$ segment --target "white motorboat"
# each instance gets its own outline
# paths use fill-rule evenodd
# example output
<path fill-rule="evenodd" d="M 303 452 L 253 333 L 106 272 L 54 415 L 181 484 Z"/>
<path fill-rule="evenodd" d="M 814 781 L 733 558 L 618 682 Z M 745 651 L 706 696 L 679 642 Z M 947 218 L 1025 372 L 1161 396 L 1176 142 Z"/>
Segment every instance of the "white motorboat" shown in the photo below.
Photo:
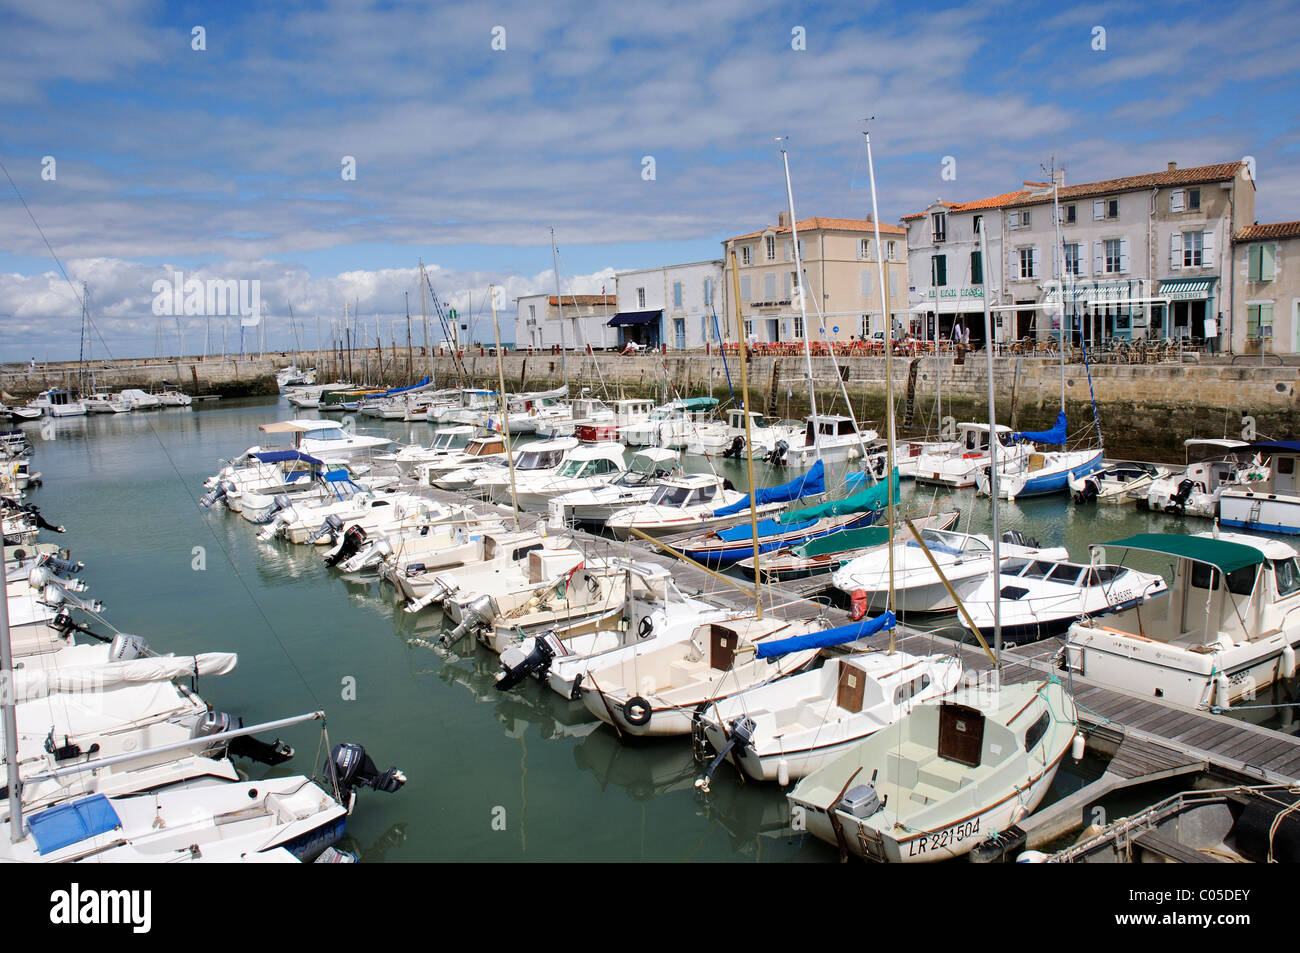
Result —
<path fill-rule="evenodd" d="M 945 585 L 916 540 L 907 540 L 893 545 L 894 612 L 955 612 L 956 606 Z M 992 544 L 987 536 L 924 528 L 919 534 L 948 582 L 963 601 L 993 570 Z M 849 561 L 832 574 L 832 584 L 849 595 L 860 593 L 857 598 L 871 611 L 884 607 L 889 593 L 889 547 L 883 547 Z M 1026 540 L 1014 533 L 1007 533 L 1000 544 L 1000 558 L 1004 561 L 1015 556 L 1065 560 L 1070 557 L 1064 547 L 1041 548 L 1032 540 Z"/>
<path fill-rule="evenodd" d="M 1255 468 L 1234 483 L 1222 488 L 1219 501 L 1219 518 L 1222 525 L 1240 527 L 1252 530 L 1294 535 L 1300 533 L 1300 493 L 1296 485 L 1297 463 L 1300 458 L 1300 442 L 1287 441 L 1253 444 L 1247 452 L 1263 455 L 1263 466 Z"/>
<path fill-rule="evenodd" d="M 568 413 L 549 415 L 536 424 L 535 431 L 540 438 L 545 439 L 577 436 L 576 431 L 579 426 L 603 426 L 616 427 L 617 423 L 614 410 L 597 398 L 587 397 L 584 392 L 582 397 L 575 398 L 568 404 Z"/>
<path fill-rule="evenodd" d="M 346 573 L 358 573 L 389 566 L 391 572 L 405 574 L 453 568 L 462 565 L 466 559 L 475 558 L 480 548 L 477 542 L 485 532 L 500 532 L 504 528 L 499 518 L 487 517 L 462 523 L 431 523 L 418 522 L 391 532 L 373 536 L 357 524 L 346 526 L 336 552 L 327 556 L 326 561 Z"/>
<path fill-rule="evenodd" d="M 1068 486 L 1075 502 L 1080 504 L 1092 502 L 1117 505 L 1132 504 L 1140 498 L 1145 499 L 1148 487 L 1155 479 L 1162 479 L 1170 475 L 1170 468 L 1139 462 L 1114 462 L 1086 475 L 1069 477 Z"/>
<path fill-rule="evenodd" d="M 1057 679 L 1002 685 L 999 689 L 963 688 L 939 701 L 927 701 L 804 778 L 788 796 L 792 812 L 806 831 L 842 851 L 873 861 L 903 863 L 939 861 L 964 855 L 989 835 L 1006 829 L 1039 807 L 1077 732 L 1076 707 Z"/>
<path fill-rule="evenodd" d="M 132 411 L 157 409 L 162 406 L 161 399 L 140 389 L 126 389 L 113 396 L 118 400 L 127 401 Z"/>
<path fill-rule="evenodd" d="M 490 434 L 485 436 L 471 438 L 462 450 L 449 450 L 440 457 L 415 465 L 411 473 L 417 483 L 438 486 L 449 489 L 459 489 L 470 485 L 458 477 L 445 487 L 440 481 L 458 471 L 494 463 L 505 463 L 505 438 L 498 434 Z"/>
<path fill-rule="evenodd" d="M 698 425 L 686 438 L 686 451 L 695 454 L 712 455 L 722 453 L 743 460 L 746 430 L 743 410 L 739 408 L 728 409 L 726 421 L 712 421 Z M 749 422 L 754 454 L 771 454 L 779 440 L 789 445 L 795 443 L 804 431 L 798 423 L 772 420 L 757 412 L 751 410 Z"/>
<path fill-rule="evenodd" d="M 514 479 L 517 484 L 525 479 L 547 478 L 555 475 L 561 465 L 579 445 L 576 438 L 569 437 L 531 443 L 513 448 Z M 495 467 L 470 468 L 476 472 L 464 486 L 477 495 L 509 502 L 512 476 L 508 464 L 503 459 Z M 439 480 L 438 485 L 447 488 L 462 471 L 454 471 Z"/>
<path fill-rule="evenodd" d="M 866 447 L 878 439 L 878 434 L 873 430 L 858 431 L 851 417 L 825 414 L 807 417 L 802 441 L 797 443 L 778 440 L 768 458 L 775 466 L 810 467 L 819 459 L 829 463 L 847 462 L 864 458 L 867 454 Z"/>
<path fill-rule="evenodd" d="M 688 640 L 656 646 L 636 655 L 588 668 L 579 691 L 589 712 L 624 733 L 639 736 L 689 735 L 695 710 L 704 702 L 715 702 L 805 668 L 817 655 L 819 648 L 802 649 L 771 658 L 759 658 L 755 649 L 765 641 L 777 641 L 823 630 L 821 621 L 746 617 L 697 625 Z"/>
<path fill-rule="evenodd" d="M 83 398 L 82 403 L 86 409 L 87 413 L 122 413 L 131 411 L 131 405 L 127 401 L 116 398 L 106 393 L 96 393 L 89 397 Z"/>
<path fill-rule="evenodd" d="M 737 694 L 706 709 L 700 718 L 707 738 L 715 750 L 721 753 L 746 718 L 742 741 L 731 748 L 731 757 L 747 775 L 758 780 L 798 780 L 847 751 L 853 745 L 899 719 L 919 703 L 947 694 L 959 685 L 964 670 L 960 659 L 949 655 L 915 656 L 907 653 L 872 651 L 830 659 L 818 670 L 798 674 Z"/>
<path fill-rule="evenodd" d="M 989 464 L 989 424 L 967 422 L 958 424 L 958 439 L 955 444 L 941 443 L 926 447 L 916 459 L 914 478 L 918 484 L 934 484 L 952 487 L 974 487 L 976 478 Z M 1033 442 L 1018 442 L 1013 438 L 1011 428 L 997 424 L 998 458 L 1000 464 L 1028 455 L 1034 451 Z"/>
<path fill-rule="evenodd" d="M 1021 557 L 1003 559 L 995 584 L 993 575 L 987 576 L 962 599 L 969 616 L 986 640 L 991 642 L 994 633 L 993 588 L 997 584 L 1000 594 L 1001 636 L 1004 644 L 1011 645 L 1035 641 L 1065 632 L 1074 621 L 1084 617 L 1097 618 L 1135 606 L 1167 591 L 1166 582 L 1160 574 L 1140 571 L 1127 567 L 1101 564 L 1086 565 L 1063 560 Z M 969 630 L 966 615 L 958 617 L 963 627 Z"/>
<path fill-rule="evenodd" d="M 550 523 L 556 527 L 577 523 L 604 524 L 614 513 L 649 501 L 664 480 L 680 473 L 680 464 L 677 452 L 663 448 L 648 447 L 635 452 L 626 470 L 609 483 L 589 489 L 577 490 L 553 497 L 549 501 Z"/>
<path fill-rule="evenodd" d="M 620 431 L 620 440 L 630 446 L 655 446 L 679 450 L 684 448 L 687 441 L 697 429 L 707 423 L 718 405 L 718 401 L 711 397 L 699 397 L 672 401 L 653 409 L 645 422 L 624 427 Z"/>
<path fill-rule="evenodd" d="M 280 536 L 295 544 L 316 543 L 322 545 L 334 545 L 341 536 L 344 525 L 361 522 L 368 533 L 394 522 L 420 518 L 433 522 L 450 518 L 451 510 L 442 504 L 403 492 L 370 491 L 357 488 L 341 499 L 328 500 L 313 504 L 307 502 L 295 503 L 278 511 L 258 534 L 258 539 L 265 541 Z"/>
<path fill-rule="evenodd" d="M 188 395 L 176 390 L 165 390 L 158 395 L 161 405 L 165 407 L 189 407 L 192 403 L 192 398 Z"/>
<path fill-rule="evenodd" d="M 1296 549 L 1280 541 L 1234 533 L 1200 533 L 1193 535 L 1146 533 L 1104 544 L 1105 557 L 1143 553 L 1176 559 L 1169 589 L 1131 608 L 1096 619 L 1084 619 L 1071 625 L 1061 663 L 1094 682 L 1191 708 L 1223 708 L 1254 697 L 1259 690 L 1296 673 L 1296 647 L 1300 638 L 1300 559 Z"/>
<path fill-rule="evenodd" d="M 1267 478 L 1268 472 L 1257 455 L 1245 452 L 1250 445 L 1246 441 L 1191 438 L 1184 442 L 1188 464 L 1185 470 L 1154 481 L 1150 484 L 1146 498 L 1147 506 L 1153 510 L 1174 513 L 1178 515 L 1212 518 L 1218 515 L 1220 495 L 1228 485 L 1238 482 L 1253 482 Z"/>
<path fill-rule="evenodd" d="M 352 432 L 339 421 L 305 418 L 262 425 L 258 429 L 267 434 L 278 435 L 291 434 L 295 449 L 329 461 L 344 459 L 388 446 L 393 442 L 391 438 L 365 435 Z"/>
<path fill-rule="evenodd" d="M 391 582 L 407 602 L 406 611 L 415 613 L 461 591 L 463 583 L 467 591 L 494 588 L 499 573 L 510 570 L 521 560 L 526 560 L 530 552 L 544 548 L 569 549 L 570 540 L 559 537 L 547 537 L 532 531 L 513 532 L 486 530 L 467 539 L 466 551 L 455 555 L 454 572 L 438 572 L 431 560 L 403 566 L 396 562 L 386 562 L 380 572 L 381 577 Z"/>
<path fill-rule="evenodd" d="M 574 492 L 589 491 L 606 486 L 627 471 L 624 457 L 625 449 L 621 443 L 610 441 L 593 444 L 582 444 L 570 450 L 557 468 L 552 472 L 541 470 L 521 471 L 517 463 L 513 490 L 508 482 L 495 488 L 494 495 L 498 502 L 507 503 L 514 499 L 521 510 L 546 511 L 553 498 Z"/>
<path fill-rule="evenodd" d="M 662 536 L 713 529 L 717 527 L 733 525 L 741 518 L 737 515 L 714 516 L 714 511 L 725 508 L 745 499 L 747 495 L 736 490 L 723 478 L 713 473 L 704 473 L 675 476 L 664 480 L 647 503 L 617 511 L 608 518 L 605 526 L 616 538 L 627 539 L 633 529 L 650 536 Z M 785 508 L 786 502 L 761 504 L 756 508 L 759 516 L 766 516 Z"/>
<path fill-rule="evenodd" d="M 28 404 L 29 408 L 40 410 L 45 416 L 56 417 L 84 416 L 88 411 L 81 401 L 74 399 L 73 394 L 69 391 L 57 388 L 53 388 L 42 392 Z"/>
<path fill-rule="evenodd" d="M 442 427 L 435 430 L 428 447 L 416 445 L 405 446 L 391 454 L 377 454 L 373 457 L 376 463 L 392 463 L 402 477 L 412 477 L 421 466 L 445 461 L 449 459 L 459 460 L 464 459 L 466 449 L 476 430 L 473 426 L 466 425 Z"/>

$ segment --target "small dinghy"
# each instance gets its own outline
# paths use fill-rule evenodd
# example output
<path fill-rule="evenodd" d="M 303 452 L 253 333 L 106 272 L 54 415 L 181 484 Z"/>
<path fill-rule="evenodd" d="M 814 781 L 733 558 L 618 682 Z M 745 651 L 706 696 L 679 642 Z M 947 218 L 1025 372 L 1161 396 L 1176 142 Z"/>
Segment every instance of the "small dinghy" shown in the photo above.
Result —
<path fill-rule="evenodd" d="M 791 808 L 810 834 L 848 854 L 879 862 L 911 863 L 947 860 L 967 853 L 989 835 L 1013 825 L 1038 808 L 1077 732 L 1075 704 L 1054 676 L 1045 681 L 1002 685 L 1000 689 L 967 687 L 939 701 L 926 702 L 803 779 L 788 796 Z"/>
<path fill-rule="evenodd" d="M 1171 472 L 1170 468 L 1145 463 L 1121 462 L 1108 465 L 1087 475 L 1069 477 L 1068 486 L 1075 504 L 1097 503 L 1119 505 L 1136 503 L 1139 498 L 1145 499 L 1148 487 L 1154 480 L 1167 478 Z"/>

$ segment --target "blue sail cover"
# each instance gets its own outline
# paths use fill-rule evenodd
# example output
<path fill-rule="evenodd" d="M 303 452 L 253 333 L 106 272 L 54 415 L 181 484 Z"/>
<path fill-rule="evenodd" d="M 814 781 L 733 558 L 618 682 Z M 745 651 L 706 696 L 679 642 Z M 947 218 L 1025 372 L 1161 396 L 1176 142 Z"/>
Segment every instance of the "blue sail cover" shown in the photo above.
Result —
<path fill-rule="evenodd" d="M 275 451 L 259 452 L 251 455 L 256 459 L 264 462 L 273 463 L 292 461 L 299 461 L 315 465 L 322 465 L 322 461 L 308 454 L 294 450 L 286 450 L 282 451 Z"/>
<path fill-rule="evenodd" d="M 772 657 L 812 648 L 819 648 L 851 642 L 872 636 L 884 630 L 893 629 L 896 625 L 896 617 L 892 611 L 887 611 L 874 619 L 868 619 L 806 635 L 789 638 L 772 642 L 759 642 L 756 647 L 756 658 Z"/>
<path fill-rule="evenodd" d="M 1066 443 L 1068 435 L 1068 426 L 1065 411 L 1058 412 L 1056 423 L 1051 430 L 1038 432 L 1015 432 L 1012 436 L 1018 440 L 1055 445 L 1062 445 Z"/>
<path fill-rule="evenodd" d="M 807 496 L 825 493 L 824 476 L 824 467 L 821 460 L 817 460 L 807 473 L 785 484 L 767 489 L 760 488 L 753 493 L 755 505 L 792 501 Z M 746 496 L 737 502 L 713 511 L 713 516 L 719 517 L 732 515 L 750 507 L 750 495 Z"/>
<path fill-rule="evenodd" d="M 881 481 L 874 486 L 857 494 L 811 507 L 785 512 L 775 518 L 780 522 L 790 521 L 792 522 L 857 513 L 865 513 L 880 509 L 888 505 L 886 500 L 887 490 L 885 481 Z M 893 470 L 892 487 L 893 502 L 897 505 L 899 498 L 899 472 L 897 467 Z"/>
<path fill-rule="evenodd" d="M 416 390 L 426 387 L 431 381 L 430 376 L 425 376 L 421 381 L 413 385 L 388 389 L 382 394 L 377 396 L 385 397 Z"/>
<path fill-rule="evenodd" d="M 760 539 L 769 536 L 794 532 L 811 527 L 817 523 L 815 519 L 801 523 L 780 525 L 774 520 L 768 519 L 757 522 L 758 535 Z M 745 524 L 717 531 L 718 537 L 728 542 L 736 542 L 754 539 L 753 528 L 746 522 Z"/>

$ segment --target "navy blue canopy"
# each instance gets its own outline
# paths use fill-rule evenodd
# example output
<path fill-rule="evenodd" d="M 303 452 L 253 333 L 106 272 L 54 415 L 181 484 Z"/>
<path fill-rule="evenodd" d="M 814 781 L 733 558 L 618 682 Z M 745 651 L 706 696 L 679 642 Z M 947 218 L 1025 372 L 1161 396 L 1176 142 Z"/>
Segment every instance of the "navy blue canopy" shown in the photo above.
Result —
<path fill-rule="evenodd" d="M 251 455 L 256 459 L 264 462 L 275 463 L 289 461 L 299 461 L 315 465 L 322 465 L 322 461 L 308 454 L 295 450 L 284 450 L 280 451 L 274 451 L 258 452 Z"/>
<path fill-rule="evenodd" d="M 755 505 L 791 501 L 807 496 L 825 493 L 823 462 L 819 458 L 806 474 L 779 486 L 766 489 L 759 488 L 753 495 Z M 713 511 L 714 517 L 729 516 L 749 508 L 751 498 L 747 495 L 737 502 Z"/>
<path fill-rule="evenodd" d="M 894 628 L 896 624 L 895 614 L 891 611 L 887 611 L 874 619 L 868 619 L 806 635 L 793 637 L 768 643 L 763 641 L 756 645 L 756 657 L 763 658 L 786 654 L 811 648 L 818 648 L 847 643 L 872 636 L 882 631 Z"/>
<path fill-rule="evenodd" d="M 1234 453 L 1247 452 L 1273 453 L 1277 452 L 1286 453 L 1300 453 L 1300 441 L 1271 441 L 1267 442 L 1254 443 L 1244 447 L 1236 448 Z"/>
<path fill-rule="evenodd" d="M 1036 432 L 1013 432 L 1013 437 L 1018 440 L 1055 445 L 1061 445 L 1066 443 L 1068 436 L 1068 427 L 1066 413 L 1062 410 L 1058 415 L 1054 426 L 1051 430 Z"/>

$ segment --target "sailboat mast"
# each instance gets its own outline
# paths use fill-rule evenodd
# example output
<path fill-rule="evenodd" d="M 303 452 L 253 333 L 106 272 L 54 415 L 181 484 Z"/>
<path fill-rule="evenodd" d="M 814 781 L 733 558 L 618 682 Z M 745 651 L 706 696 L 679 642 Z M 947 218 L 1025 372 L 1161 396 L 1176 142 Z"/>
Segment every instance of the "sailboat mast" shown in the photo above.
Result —
<path fill-rule="evenodd" d="M 560 328 L 560 350 L 562 373 L 567 400 L 569 393 L 569 383 L 567 375 L 567 366 L 565 362 L 565 340 L 562 296 L 560 288 L 560 282 L 558 268 L 558 250 L 555 239 L 554 229 L 551 230 L 554 272 L 557 296 L 557 304 Z"/>
<path fill-rule="evenodd" d="M 502 435 L 504 439 L 511 486 L 511 499 L 515 522 L 516 531 L 520 530 L 520 521 L 515 478 L 515 469 L 510 438 L 510 429 L 508 419 L 508 404 L 505 387 L 502 350 L 500 340 L 499 325 L 495 300 L 495 286 L 490 284 L 489 289 L 493 319 L 499 382 L 499 399 Z"/>
<path fill-rule="evenodd" d="M 1061 266 L 1058 270 L 1054 267 L 1058 277 L 1058 290 L 1060 294 L 1060 368 L 1061 372 L 1060 395 L 1061 412 L 1065 411 L 1065 395 L 1066 381 L 1065 372 L 1066 326 L 1066 313 L 1064 297 L 1064 260 L 1060 221 L 1060 215 L 1057 179 L 1053 160 L 1051 171 L 1053 182 L 1053 206 L 1056 238 L 1052 264 L 1057 265 L 1059 253 Z"/>
<path fill-rule="evenodd" d="M 797 222 L 794 208 L 787 150 L 781 149 L 785 172 L 794 257 L 796 265 L 796 274 L 795 289 L 798 293 L 804 351 L 809 385 L 810 407 L 812 418 L 814 450 L 818 460 L 821 461 L 820 438 L 820 429 L 817 413 L 815 386 L 812 369 L 806 307 L 803 284 L 803 274 L 797 229 Z"/>
<path fill-rule="evenodd" d="M 989 451 L 990 456 L 989 489 L 992 502 L 992 518 L 991 537 L 994 581 L 993 592 L 994 637 L 995 647 L 995 671 L 1001 672 L 1000 571 L 999 489 L 998 484 L 998 444 L 995 413 L 992 322 L 988 294 L 983 297 L 987 360 L 987 399 L 990 430 Z M 985 231 L 980 229 L 981 261 L 982 267 L 988 267 L 987 241 Z"/>
<path fill-rule="evenodd" d="M 760 550 L 759 536 L 757 528 L 756 502 L 755 498 L 756 486 L 754 478 L 750 415 L 748 401 L 748 379 L 747 370 L 748 358 L 742 343 L 739 349 L 741 370 L 742 398 L 742 407 L 744 422 L 746 455 L 750 508 L 750 517 L 753 536 L 753 555 L 754 561 L 756 618 L 762 621 Z M 730 252 L 733 277 L 733 288 L 737 319 L 738 338 L 743 324 L 740 306 L 740 290 L 737 259 L 734 249 Z"/>
<path fill-rule="evenodd" d="M 869 130 L 863 132 L 866 142 L 872 202 L 872 214 L 879 284 L 886 335 L 885 344 L 887 427 L 886 497 L 888 534 L 888 599 L 887 608 L 892 609 L 895 604 L 895 563 L 893 546 L 895 515 L 893 480 L 896 440 L 893 395 L 892 355 L 894 338 L 892 316 L 890 310 L 883 256 L 883 247 L 880 235 L 877 197 Z M 890 655 L 895 651 L 895 628 L 890 628 Z M 936 328 L 937 324 L 937 306 L 936 302 Z"/>
<path fill-rule="evenodd" d="M 6 768 L 11 842 L 16 843 L 22 839 L 23 827 L 20 778 L 18 766 L 19 762 L 14 693 L 10 690 L 5 690 L 0 698 L 2 706 L 3 735 L 6 755 Z M 12 687 L 13 670 L 8 605 L 7 598 L 0 598 L 0 671 L 6 687 Z M 4 564 L 3 554 L 0 554 L 0 594 L 7 590 L 6 568 Z"/>

